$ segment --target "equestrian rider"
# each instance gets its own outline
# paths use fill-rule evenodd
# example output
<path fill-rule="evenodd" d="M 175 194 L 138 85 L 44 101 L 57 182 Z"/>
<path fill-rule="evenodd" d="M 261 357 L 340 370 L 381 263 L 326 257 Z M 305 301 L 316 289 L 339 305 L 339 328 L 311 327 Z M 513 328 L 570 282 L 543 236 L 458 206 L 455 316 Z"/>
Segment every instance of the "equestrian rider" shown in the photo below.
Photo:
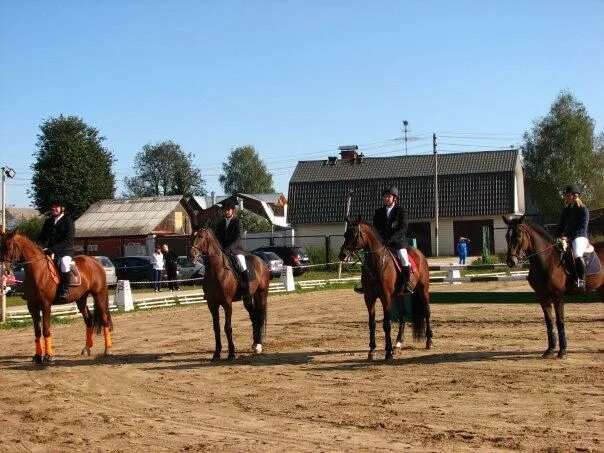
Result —
<path fill-rule="evenodd" d="M 398 203 L 399 193 L 397 188 L 393 186 L 384 190 L 382 193 L 384 206 L 377 209 L 374 214 L 373 225 L 381 236 L 385 245 L 396 249 L 399 258 L 402 264 L 402 269 L 401 276 L 404 293 L 412 293 L 413 291 L 409 281 L 410 279 L 410 264 L 406 248 L 408 244 L 406 234 L 408 223 L 407 211 Z"/>
<path fill-rule="evenodd" d="M 585 290 L 585 279 L 586 267 L 583 255 L 585 250 L 589 243 L 587 236 L 588 232 L 589 212 L 586 206 L 582 202 L 580 198 L 581 190 L 577 184 L 570 184 L 565 187 L 563 197 L 566 205 L 562 212 L 556 232 L 556 237 L 569 240 L 571 244 L 575 261 L 575 267 L 577 275 L 577 288 L 581 290 Z"/>
<path fill-rule="evenodd" d="M 56 199 L 51 203 L 50 216 L 45 219 L 38 241 L 44 247 L 44 253 L 54 259 L 60 274 L 60 280 L 57 299 L 60 302 L 69 302 L 70 265 L 75 252 L 74 245 L 75 226 L 74 222 L 69 216 L 65 214 L 65 202 L 59 199 Z"/>
<path fill-rule="evenodd" d="M 246 263 L 243 249 L 241 245 L 241 239 L 243 235 L 243 228 L 241 220 L 235 214 L 235 204 L 233 200 L 226 200 L 222 205 L 222 211 L 224 218 L 217 223 L 215 234 L 222 248 L 225 252 L 234 254 L 239 264 L 242 287 L 242 295 L 244 300 L 250 297 L 249 284 L 249 273 Z"/>

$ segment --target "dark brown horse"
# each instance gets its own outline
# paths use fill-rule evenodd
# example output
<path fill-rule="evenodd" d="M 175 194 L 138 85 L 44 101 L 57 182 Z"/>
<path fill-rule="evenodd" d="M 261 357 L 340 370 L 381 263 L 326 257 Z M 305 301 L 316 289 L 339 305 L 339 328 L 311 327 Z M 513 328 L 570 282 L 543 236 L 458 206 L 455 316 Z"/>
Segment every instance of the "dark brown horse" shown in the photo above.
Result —
<path fill-rule="evenodd" d="M 364 251 L 364 261 L 361 280 L 364 290 L 364 298 L 369 317 L 369 361 L 374 358 L 376 346 L 375 333 L 376 326 L 375 317 L 375 304 L 377 297 L 381 300 L 383 311 L 383 327 L 385 335 L 385 359 L 393 359 L 393 350 L 391 338 L 391 308 L 394 300 L 401 318 L 397 340 L 397 346 L 401 346 L 404 324 L 402 313 L 404 312 L 404 295 L 394 293 L 397 286 L 397 272 L 394 258 L 383 243 L 378 234 L 372 226 L 359 219 L 346 229 L 344 240 L 339 256 L 339 260 L 346 260 L 360 250 Z M 430 325 L 429 284 L 429 270 L 428 263 L 422 252 L 412 247 L 408 247 L 407 251 L 417 265 L 417 272 L 412 273 L 410 282 L 414 289 L 412 296 L 412 311 L 413 335 L 415 340 L 426 339 L 426 349 L 431 348 L 433 335 Z"/>
<path fill-rule="evenodd" d="M 34 359 L 35 363 L 52 362 L 54 357 L 50 328 L 51 322 L 51 306 L 57 304 L 56 297 L 58 281 L 52 277 L 57 274 L 55 266 L 50 258 L 44 254 L 41 248 L 18 231 L 14 231 L 1 236 L 0 253 L 0 259 L 4 262 L 22 261 L 25 266 L 25 275 L 23 285 L 24 296 L 27 302 L 27 306 L 33 321 L 35 336 L 35 352 Z M 86 327 L 86 341 L 82 353 L 90 355 L 93 344 L 93 331 L 100 333 L 102 326 L 104 335 L 105 347 L 104 354 L 108 354 L 112 344 L 111 336 L 112 322 L 108 301 L 108 293 L 106 279 L 106 274 L 102 266 L 92 257 L 81 255 L 73 258 L 81 276 L 81 284 L 70 289 L 70 302 L 76 302 L 78 308 L 84 319 Z M 94 309 L 91 314 L 86 302 L 90 294 L 94 300 Z M 42 333 L 44 337 L 44 352 L 42 348 L 41 339 Z"/>
<path fill-rule="evenodd" d="M 209 227 L 204 226 L 192 234 L 192 245 L 189 250 L 189 259 L 193 260 L 202 255 L 206 266 L 205 274 L 202 284 L 208 308 L 212 316 L 215 339 L 215 351 L 213 355 L 213 360 L 220 359 L 222 346 L 221 341 L 219 307 L 223 308 L 225 316 L 224 329 L 228 343 L 228 359 L 235 359 L 235 348 L 232 336 L 232 302 L 242 299 L 230 262 L 227 256 L 222 250 L 218 241 Z M 255 279 L 250 281 L 249 287 L 252 297 L 248 300 L 244 300 L 244 305 L 252 322 L 253 334 L 252 350 L 257 354 L 262 353 L 262 344 L 264 339 L 267 310 L 267 300 L 270 278 L 270 271 L 260 258 L 254 255 L 245 255 L 248 266 L 252 265 Z"/>
<path fill-rule="evenodd" d="M 555 314 L 559 345 L 558 358 L 564 358 L 566 354 L 567 344 L 565 332 L 564 309 L 564 294 L 573 294 L 572 290 L 567 290 L 567 275 L 562 264 L 560 253 L 555 246 L 555 238 L 540 225 L 527 219 L 523 216 L 517 218 L 504 216 L 503 219 L 508 227 L 506 235 L 507 245 L 507 263 L 510 267 L 514 267 L 522 261 L 528 260 L 530 264 L 528 282 L 537 295 L 544 314 L 548 340 L 548 346 L 543 355 L 544 359 L 555 356 L 556 341 L 553 326 L 552 306 Z M 586 289 L 595 290 L 604 302 L 604 266 L 598 274 L 586 276 Z M 598 243 L 594 247 L 602 265 L 604 265 L 604 243 Z"/>

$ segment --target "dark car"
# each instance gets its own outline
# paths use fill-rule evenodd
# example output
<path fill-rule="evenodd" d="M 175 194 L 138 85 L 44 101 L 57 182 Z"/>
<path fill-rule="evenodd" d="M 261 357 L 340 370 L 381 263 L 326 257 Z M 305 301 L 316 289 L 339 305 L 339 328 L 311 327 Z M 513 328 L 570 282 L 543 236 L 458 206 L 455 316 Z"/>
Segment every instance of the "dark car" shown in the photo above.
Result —
<path fill-rule="evenodd" d="M 303 247 L 291 246 L 264 246 L 256 249 L 251 253 L 255 253 L 261 251 L 268 251 L 277 254 L 283 261 L 283 266 L 292 266 L 293 275 L 297 276 L 303 274 L 306 270 L 303 266 L 311 264 L 309 255 Z"/>
<path fill-rule="evenodd" d="M 269 269 L 271 279 L 280 276 L 282 272 L 283 268 L 283 260 L 277 255 L 273 252 L 267 251 L 254 251 L 253 253 L 262 259 L 265 263 Z"/>
<path fill-rule="evenodd" d="M 112 259 L 116 274 L 118 280 L 128 280 L 131 282 L 150 282 L 154 281 L 154 276 L 153 267 L 150 256 L 126 256 Z M 135 285 L 139 287 L 143 285 Z"/>

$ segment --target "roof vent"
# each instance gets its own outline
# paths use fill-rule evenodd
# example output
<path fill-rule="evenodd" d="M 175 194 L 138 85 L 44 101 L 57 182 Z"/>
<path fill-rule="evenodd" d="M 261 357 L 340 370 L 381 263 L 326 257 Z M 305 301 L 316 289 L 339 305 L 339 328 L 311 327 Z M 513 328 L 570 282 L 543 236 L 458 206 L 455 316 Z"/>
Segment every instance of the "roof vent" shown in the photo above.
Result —
<path fill-rule="evenodd" d="M 326 163 L 329 165 L 335 165 L 335 164 L 337 160 L 337 156 L 328 156 L 328 159 Z"/>
<path fill-rule="evenodd" d="M 342 160 L 352 160 L 357 158 L 357 154 L 358 146 L 354 145 L 344 145 L 346 146 L 341 146 L 339 147 L 340 153 Z"/>

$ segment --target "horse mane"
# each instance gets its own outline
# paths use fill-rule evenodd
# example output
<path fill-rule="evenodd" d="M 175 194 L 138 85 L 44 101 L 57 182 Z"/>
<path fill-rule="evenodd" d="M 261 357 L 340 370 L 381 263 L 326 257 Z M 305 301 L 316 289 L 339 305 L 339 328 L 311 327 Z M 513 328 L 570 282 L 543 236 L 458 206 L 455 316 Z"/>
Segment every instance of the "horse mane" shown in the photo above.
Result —
<path fill-rule="evenodd" d="M 548 241 L 552 243 L 555 242 L 556 239 L 544 226 L 530 218 L 525 218 L 524 223 L 525 223 L 532 229 L 542 236 Z"/>
<path fill-rule="evenodd" d="M 384 241 L 382 237 L 378 231 L 376 230 L 374 226 L 370 224 L 363 220 L 358 221 L 360 222 L 356 222 L 357 226 L 358 226 L 361 224 L 366 225 L 369 229 L 380 242 L 384 243 Z"/>
<path fill-rule="evenodd" d="M 44 253 L 43 247 L 42 247 L 37 243 L 31 239 L 26 235 L 20 231 L 19 231 L 17 227 L 16 229 L 12 231 L 6 235 L 7 239 L 10 237 L 11 239 L 16 237 L 17 236 L 23 239 L 24 239 L 26 244 L 29 244 L 39 251 L 40 253 Z"/>

